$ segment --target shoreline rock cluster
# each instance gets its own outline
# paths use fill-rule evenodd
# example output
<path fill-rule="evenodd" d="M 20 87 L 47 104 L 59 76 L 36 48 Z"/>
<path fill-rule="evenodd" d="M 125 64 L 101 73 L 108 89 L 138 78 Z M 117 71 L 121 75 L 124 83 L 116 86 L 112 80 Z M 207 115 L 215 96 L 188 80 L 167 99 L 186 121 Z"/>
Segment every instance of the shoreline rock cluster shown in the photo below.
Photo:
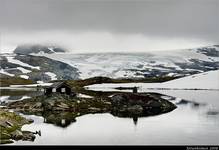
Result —
<path fill-rule="evenodd" d="M 19 141 L 17 140 L 30 141 L 34 141 L 34 140 L 36 137 L 33 132 L 27 131 L 23 131 L 22 132 L 21 127 L 26 124 L 30 124 L 33 123 L 33 120 L 29 119 L 27 119 L 13 112 L 10 112 L 7 110 L 0 108 L 0 132 L 1 130 L 0 137 L 0 144 L 6 144 L 15 142 L 12 140 Z"/>
<path fill-rule="evenodd" d="M 148 94 L 120 93 L 116 93 L 110 97 L 106 98 L 95 97 L 93 98 L 80 98 L 78 97 L 70 98 L 65 95 L 60 94 L 56 94 L 49 96 L 39 96 L 19 101 L 8 103 L 6 110 L 0 109 L 0 124 L 2 133 L 1 134 L 1 144 L 14 142 L 11 140 L 24 140 L 33 141 L 35 138 L 35 133 L 28 131 L 21 131 L 21 127 L 25 124 L 29 124 L 34 121 L 23 118 L 25 117 L 20 116 L 13 112 L 5 111 L 10 108 L 16 112 L 20 112 L 24 114 L 32 114 L 42 116 L 44 117 L 44 122 L 54 124 L 58 126 L 65 127 L 72 123 L 76 121 L 76 117 L 91 113 L 110 113 L 115 116 L 122 117 L 129 117 L 134 118 L 146 116 L 156 115 L 169 112 L 175 109 L 176 105 L 166 100 L 161 98 L 161 96 L 154 94 Z"/>
<path fill-rule="evenodd" d="M 117 116 L 124 117 L 131 117 L 136 116 L 140 117 L 143 116 L 147 116 L 156 115 L 169 112 L 175 109 L 177 107 L 174 104 L 166 100 L 151 94 L 142 94 L 124 93 L 120 93 L 122 94 L 117 94 L 111 97 L 112 104 L 113 108 L 112 113 Z"/>

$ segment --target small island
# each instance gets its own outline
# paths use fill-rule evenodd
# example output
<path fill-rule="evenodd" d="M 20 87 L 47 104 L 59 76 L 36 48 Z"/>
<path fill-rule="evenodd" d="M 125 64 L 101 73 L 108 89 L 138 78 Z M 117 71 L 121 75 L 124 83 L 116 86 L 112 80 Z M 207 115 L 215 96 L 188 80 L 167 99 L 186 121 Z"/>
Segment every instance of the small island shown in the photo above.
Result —
<path fill-rule="evenodd" d="M 97 83 L 112 82 L 118 82 L 111 79 L 100 77 L 96 77 L 92 79 L 82 80 L 57 81 L 46 87 L 41 87 L 37 86 L 37 91 L 42 94 L 20 101 L 11 102 L 5 105 L 4 109 L 1 109 L 1 127 L 3 132 L 1 134 L 1 143 L 10 143 L 14 140 L 35 140 L 35 133 L 28 131 L 21 131 L 21 127 L 25 124 L 31 123 L 33 121 L 24 118 L 15 113 L 16 112 L 22 113 L 26 115 L 35 115 L 44 117 L 44 122 L 53 124 L 58 126 L 65 127 L 69 126 L 72 122 L 76 122 L 76 118 L 83 115 L 91 113 L 109 113 L 115 116 L 120 117 L 126 117 L 133 118 L 134 122 L 136 122 L 137 118 L 141 117 L 157 115 L 169 112 L 175 109 L 176 105 L 162 98 L 162 95 L 155 93 L 137 93 L 137 87 L 133 88 L 133 92 L 108 92 L 94 91 L 88 90 L 84 88 L 85 86 Z M 9 112 L 6 110 L 12 110 L 15 112 Z"/>

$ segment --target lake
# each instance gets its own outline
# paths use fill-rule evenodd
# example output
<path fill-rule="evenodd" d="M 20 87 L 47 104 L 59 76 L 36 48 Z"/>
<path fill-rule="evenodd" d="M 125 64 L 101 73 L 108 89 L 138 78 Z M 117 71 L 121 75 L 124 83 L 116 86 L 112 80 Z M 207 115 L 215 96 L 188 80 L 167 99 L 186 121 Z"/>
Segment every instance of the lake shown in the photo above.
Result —
<path fill-rule="evenodd" d="M 219 99 L 218 101 L 219 91 L 215 90 L 155 90 L 149 92 L 155 92 L 167 95 L 162 98 L 168 99 L 177 105 L 176 109 L 168 113 L 156 116 L 138 118 L 137 122 L 130 118 L 119 118 L 107 113 L 97 114 L 88 114 L 76 118 L 76 122 L 73 122 L 65 128 L 57 126 L 53 124 L 44 123 L 44 118 L 39 116 L 31 115 L 25 115 L 26 117 L 34 120 L 34 123 L 29 125 L 24 125 L 21 129 L 35 132 L 36 131 L 41 130 L 41 136 L 37 135 L 34 142 L 22 141 L 17 141 L 11 145 L 21 145 L 25 144 L 32 145 L 72 145 L 76 144 L 101 145 L 134 145 L 138 144 L 145 145 L 200 145 L 214 145 L 219 144 Z M 175 99 L 171 96 L 177 97 Z M 189 101 L 182 101 L 183 99 Z"/>

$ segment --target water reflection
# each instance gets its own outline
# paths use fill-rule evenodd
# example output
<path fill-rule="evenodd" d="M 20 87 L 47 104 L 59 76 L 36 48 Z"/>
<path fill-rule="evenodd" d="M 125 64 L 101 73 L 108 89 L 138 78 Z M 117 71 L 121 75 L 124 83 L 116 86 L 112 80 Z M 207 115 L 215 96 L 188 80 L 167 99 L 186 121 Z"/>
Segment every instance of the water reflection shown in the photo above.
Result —
<path fill-rule="evenodd" d="M 45 123 L 53 124 L 60 127 L 65 128 L 71 124 L 71 123 L 76 122 L 76 121 L 75 117 L 78 116 L 74 114 L 69 112 L 63 112 L 59 113 L 55 112 L 57 113 L 53 112 L 46 112 L 48 113 L 43 113 L 44 120 L 44 124 Z"/>
<path fill-rule="evenodd" d="M 219 115 L 219 111 L 215 111 L 209 110 L 207 113 L 207 115 Z"/>
<path fill-rule="evenodd" d="M 135 115 L 133 118 L 134 125 L 137 125 L 138 119 L 137 115 L 136 117 Z"/>
<path fill-rule="evenodd" d="M 44 116 L 40 117 L 26 115 L 35 120 L 35 123 L 29 125 L 25 125 L 22 129 L 35 131 L 41 130 L 43 136 L 37 137 L 33 143 L 20 141 L 16 142 L 16 144 L 89 144 L 114 144 L 145 144 L 154 145 L 177 144 L 182 145 L 186 144 L 189 145 L 202 144 L 213 145 L 218 144 L 219 134 L 219 103 L 218 99 L 219 95 L 219 91 L 176 91 L 155 91 L 165 95 L 163 97 L 178 105 L 178 108 L 171 112 L 160 115 L 146 117 L 132 116 L 126 117 L 121 114 L 113 114 L 108 113 L 100 114 L 75 114 L 61 113 L 53 114 L 46 112 L 37 116 Z"/>
<path fill-rule="evenodd" d="M 190 105 L 195 108 L 199 108 L 200 106 L 204 106 L 208 104 L 204 103 L 200 103 L 196 102 L 183 99 L 181 100 L 175 104 L 178 105 Z"/>
<path fill-rule="evenodd" d="M 60 112 L 58 111 L 54 112 L 50 111 L 36 112 L 23 112 L 21 111 L 23 115 L 28 116 L 32 115 L 36 116 L 40 116 L 43 117 L 43 123 L 52 124 L 58 127 L 65 128 L 67 127 L 72 123 L 76 122 L 76 119 L 74 119 L 80 115 L 81 114 L 77 114 L 70 112 Z"/>

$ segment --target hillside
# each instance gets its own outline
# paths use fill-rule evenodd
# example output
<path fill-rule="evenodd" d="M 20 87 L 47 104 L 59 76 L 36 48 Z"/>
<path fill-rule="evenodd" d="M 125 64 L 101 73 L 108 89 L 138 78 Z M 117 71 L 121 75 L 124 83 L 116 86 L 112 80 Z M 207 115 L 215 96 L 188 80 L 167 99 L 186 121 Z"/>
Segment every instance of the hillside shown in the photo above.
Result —
<path fill-rule="evenodd" d="M 36 45 L 32 44 L 34 45 L 21 45 L 17 47 L 14 51 L 14 53 L 19 54 L 25 54 L 23 55 L 31 54 L 35 54 L 39 53 L 42 54 L 46 53 L 50 54 L 58 52 L 65 52 L 67 51 L 63 48 L 62 48 L 55 46 L 49 46 L 37 44 Z"/>
<path fill-rule="evenodd" d="M 140 53 L 98 53 L 76 54 L 70 53 L 61 48 L 42 45 L 21 45 L 16 48 L 12 54 L 0 54 L 1 65 L 0 63 L 1 74 L 32 80 L 38 82 L 48 82 L 52 80 L 68 80 L 85 79 L 95 77 L 106 77 L 114 79 L 124 79 L 133 81 L 165 81 L 169 78 L 172 79 L 218 69 L 219 67 L 219 46 L 217 45 L 198 48 L 170 51 Z"/>
<path fill-rule="evenodd" d="M 219 67 L 219 46 L 207 46 L 209 47 L 204 47 L 192 49 L 179 50 L 171 51 L 153 52 L 141 53 L 102 53 L 80 54 L 63 53 L 55 54 L 44 54 L 43 56 L 66 63 L 78 69 L 80 78 L 83 79 L 99 76 L 114 78 L 140 78 L 163 77 L 171 77 L 186 76 L 212 70 L 217 70 Z"/>
<path fill-rule="evenodd" d="M 41 82 L 48 82 L 52 80 L 63 80 L 74 79 L 78 79 L 79 75 L 78 74 L 78 70 L 75 68 L 69 65 L 59 61 L 54 60 L 41 56 L 26 55 L 20 54 L 1 54 L 0 57 L 1 62 L 0 67 L 1 71 L 0 69 L 2 75 L 6 75 L 11 77 L 15 77 Z"/>

